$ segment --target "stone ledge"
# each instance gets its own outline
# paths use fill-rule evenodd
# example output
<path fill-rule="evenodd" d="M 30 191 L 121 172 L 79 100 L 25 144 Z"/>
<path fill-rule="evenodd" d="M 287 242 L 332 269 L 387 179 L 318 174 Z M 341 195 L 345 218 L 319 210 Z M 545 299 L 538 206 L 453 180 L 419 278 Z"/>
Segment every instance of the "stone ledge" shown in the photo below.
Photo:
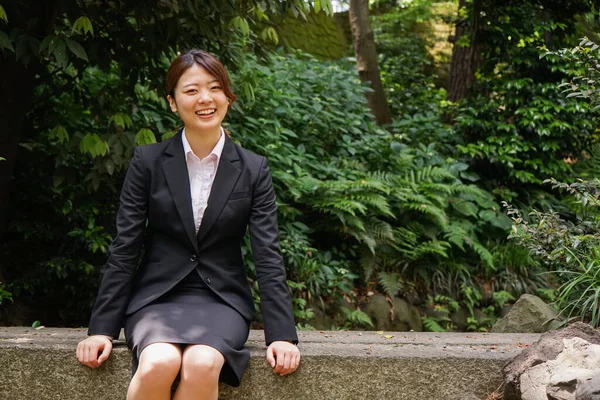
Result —
<path fill-rule="evenodd" d="M 265 360 L 264 338 L 262 331 L 252 331 L 247 344 L 252 356 L 241 386 L 237 389 L 222 385 L 221 399 L 267 400 L 296 399 L 359 399 L 462 400 L 485 399 L 502 383 L 501 368 L 510 359 L 514 358 L 521 350 L 539 339 L 539 334 L 432 333 L 402 332 L 357 332 L 303 331 L 299 333 L 302 360 L 300 368 L 290 376 L 280 377 L 272 373 Z M 113 354 L 104 366 L 94 371 L 77 363 L 74 346 L 85 337 L 85 329 L 0 327 L 0 399 L 21 400 L 81 400 L 85 399 L 104 400 L 124 399 L 130 376 L 131 356 L 123 341 L 115 341 Z"/>

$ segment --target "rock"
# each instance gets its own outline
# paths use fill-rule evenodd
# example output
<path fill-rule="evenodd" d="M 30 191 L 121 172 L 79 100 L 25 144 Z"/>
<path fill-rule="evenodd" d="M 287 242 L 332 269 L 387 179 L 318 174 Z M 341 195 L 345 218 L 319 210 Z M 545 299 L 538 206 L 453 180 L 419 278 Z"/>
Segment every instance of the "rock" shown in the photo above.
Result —
<path fill-rule="evenodd" d="M 462 308 L 451 314 L 451 318 L 452 322 L 456 327 L 457 331 L 466 331 L 467 325 L 468 325 L 467 321 L 468 315 L 466 310 Z"/>
<path fill-rule="evenodd" d="M 575 393 L 579 379 L 585 379 L 600 374 L 600 345 L 594 345 L 578 337 L 563 340 L 564 347 L 562 352 L 558 354 L 557 358 L 530 368 L 520 376 L 521 400 L 545 400 L 549 394 L 558 400 L 576 400 Z"/>
<path fill-rule="evenodd" d="M 412 330 L 416 332 L 422 332 L 423 330 L 421 316 L 417 308 L 413 306 L 403 299 L 397 298 L 393 300 L 394 312 L 394 322 L 393 326 L 395 327 L 394 331 L 401 331 L 401 329 L 396 329 L 401 326 L 402 328 L 407 327 L 402 331 L 408 331 Z"/>
<path fill-rule="evenodd" d="M 576 392 L 575 400 L 600 400 L 600 374 L 584 379 L 579 379 Z"/>
<path fill-rule="evenodd" d="M 390 320 L 391 322 L 390 313 L 390 307 L 388 302 L 385 297 L 385 296 L 377 294 L 370 297 L 369 302 L 362 308 L 365 313 L 369 316 L 376 330 L 389 330 Z"/>
<path fill-rule="evenodd" d="M 548 400 L 576 400 L 575 394 L 576 384 L 565 386 L 553 386 L 546 389 L 546 395 Z"/>
<path fill-rule="evenodd" d="M 549 400 L 576 400 L 575 393 L 578 382 L 578 376 L 588 376 L 590 371 L 583 369 L 570 368 L 566 371 L 559 372 L 554 375 L 550 375 L 550 381 L 546 389 L 546 394 Z M 564 352 L 559 355 L 558 361 L 560 357 Z"/>
<path fill-rule="evenodd" d="M 512 308 L 514 304 L 504 304 L 501 309 L 500 312 L 500 317 L 502 318 L 506 316 L 510 311 Z"/>
<path fill-rule="evenodd" d="M 427 306 L 424 311 L 427 316 L 439 319 L 440 318 L 444 318 L 448 317 L 449 319 L 450 313 L 446 309 L 431 307 L 433 306 Z"/>
<path fill-rule="evenodd" d="M 496 322 L 492 328 L 492 333 L 540 333 L 559 328 L 562 322 L 558 318 L 558 312 L 553 308 L 544 303 L 539 297 L 527 294 L 523 294 L 514 305 L 505 317 Z"/>
<path fill-rule="evenodd" d="M 543 386 L 543 395 L 542 399 L 546 399 L 546 387 L 550 382 L 550 370 L 557 362 L 547 363 L 556 360 L 565 348 L 565 339 L 579 338 L 587 344 L 576 341 L 569 345 L 569 351 L 561 357 L 562 363 L 566 365 L 571 365 L 573 360 L 566 358 L 568 354 L 579 352 L 582 359 L 588 358 L 587 363 L 581 365 L 592 365 L 596 362 L 600 362 L 600 354 L 597 361 L 593 358 L 589 358 L 589 351 L 597 352 L 596 347 L 589 347 L 589 345 L 600 345 L 600 333 L 587 324 L 578 322 L 564 329 L 544 333 L 539 340 L 530 347 L 525 349 L 516 357 L 504 366 L 503 370 L 504 382 L 504 400 L 534 399 L 534 395 L 536 388 L 541 380 L 548 375 L 547 384 Z M 559 394 L 559 386 L 567 381 L 567 375 L 557 376 L 555 383 L 557 387 L 549 393 L 554 396 L 564 395 L 564 393 Z M 585 367 L 582 369 L 593 370 L 600 366 L 593 368 Z"/>
<path fill-rule="evenodd" d="M 310 306 L 305 307 L 313 309 L 313 316 L 307 323 L 317 330 L 329 330 L 336 325 L 333 318 L 328 315 L 315 303 Z"/>
<path fill-rule="evenodd" d="M 393 315 L 390 304 L 384 295 L 377 294 L 370 297 L 370 302 L 363 307 L 364 312 L 370 317 L 376 330 L 393 331 L 422 331 L 422 324 L 419 311 L 404 300 L 397 298 L 393 300 Z"/>

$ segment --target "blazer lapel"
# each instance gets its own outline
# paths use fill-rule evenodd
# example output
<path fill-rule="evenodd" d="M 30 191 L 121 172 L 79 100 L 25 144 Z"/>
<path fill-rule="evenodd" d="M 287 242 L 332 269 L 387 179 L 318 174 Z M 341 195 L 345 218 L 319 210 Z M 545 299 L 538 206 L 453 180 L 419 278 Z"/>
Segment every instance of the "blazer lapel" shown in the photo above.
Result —
<path fill-rule="evenodd" d="M 189 177 L 180 131 L 172 140 L 170 144 L 164 152 L 171 157 L 162 162 L 163 169 L 170 192 L 188 237 L 197 252 L 198 244 L 196 239 L 191 200 Z"/>
<path fill-rule="evenodd" d="M 241 172 L 239 165 L 239 157 L 233 143 L 230 138 L 226 135 L 225 142 L 215 177 L 209 197 L 207 207 L 204 213 L 198 233 L 197 238 L 198 242 L 202 242 L 201 241 L 217 219 L 226 203 L 232 190 L 237 182 Z"/>

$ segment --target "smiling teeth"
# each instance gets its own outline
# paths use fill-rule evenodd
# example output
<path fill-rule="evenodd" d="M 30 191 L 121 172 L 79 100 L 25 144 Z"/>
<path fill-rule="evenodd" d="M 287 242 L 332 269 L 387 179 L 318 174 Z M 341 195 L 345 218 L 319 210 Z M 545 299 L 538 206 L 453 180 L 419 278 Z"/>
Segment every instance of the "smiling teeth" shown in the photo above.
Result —
<path fill-rule="evenodd" d="M 208 109 L 206 110 L 201 110 L 196 112 L 196 114 L 201 115 L 207 115 L 212 114 L 217 110 L 215 109 Z"/>

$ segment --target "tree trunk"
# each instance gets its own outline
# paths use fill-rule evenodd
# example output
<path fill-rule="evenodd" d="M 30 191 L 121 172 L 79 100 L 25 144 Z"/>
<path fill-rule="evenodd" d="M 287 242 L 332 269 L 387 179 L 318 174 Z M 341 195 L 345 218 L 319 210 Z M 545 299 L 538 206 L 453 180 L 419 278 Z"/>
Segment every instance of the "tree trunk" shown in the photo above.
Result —
<path fill-rule="evenodd" d="M 470 85 L 474 82 L 475 72 L 481 64 L 481 46 L 478 42 L 479 19 L 480 7 L 480 0 L 474 0 L 471 12 L 472 18 L 470 22 L 468 18 L 460 18 L 461 13 L 461 9 L 468 13 L 469 9 L 466 6 L 466 0 L 459 0 L 458 17 L 456 24 L 450 74 L 449 97 L 450 101 L 455 102 L 466 97 Z M 468 37 L 468 46 L 459 44 L 465 41 Z"/>
<path fill-rule="evenodd" d="M 378 125 L 391 123 L 391 115 L 382 84 L 377 60 L 377 56 L 373 32 L 371 28 L 369 17 L 369 0 L 350 0 L 349 18 L 353 37 L 359 77 L 362 82 L 369 82 L 373 92 L 367 94 L 368 104 L 374 115 Z"/>

